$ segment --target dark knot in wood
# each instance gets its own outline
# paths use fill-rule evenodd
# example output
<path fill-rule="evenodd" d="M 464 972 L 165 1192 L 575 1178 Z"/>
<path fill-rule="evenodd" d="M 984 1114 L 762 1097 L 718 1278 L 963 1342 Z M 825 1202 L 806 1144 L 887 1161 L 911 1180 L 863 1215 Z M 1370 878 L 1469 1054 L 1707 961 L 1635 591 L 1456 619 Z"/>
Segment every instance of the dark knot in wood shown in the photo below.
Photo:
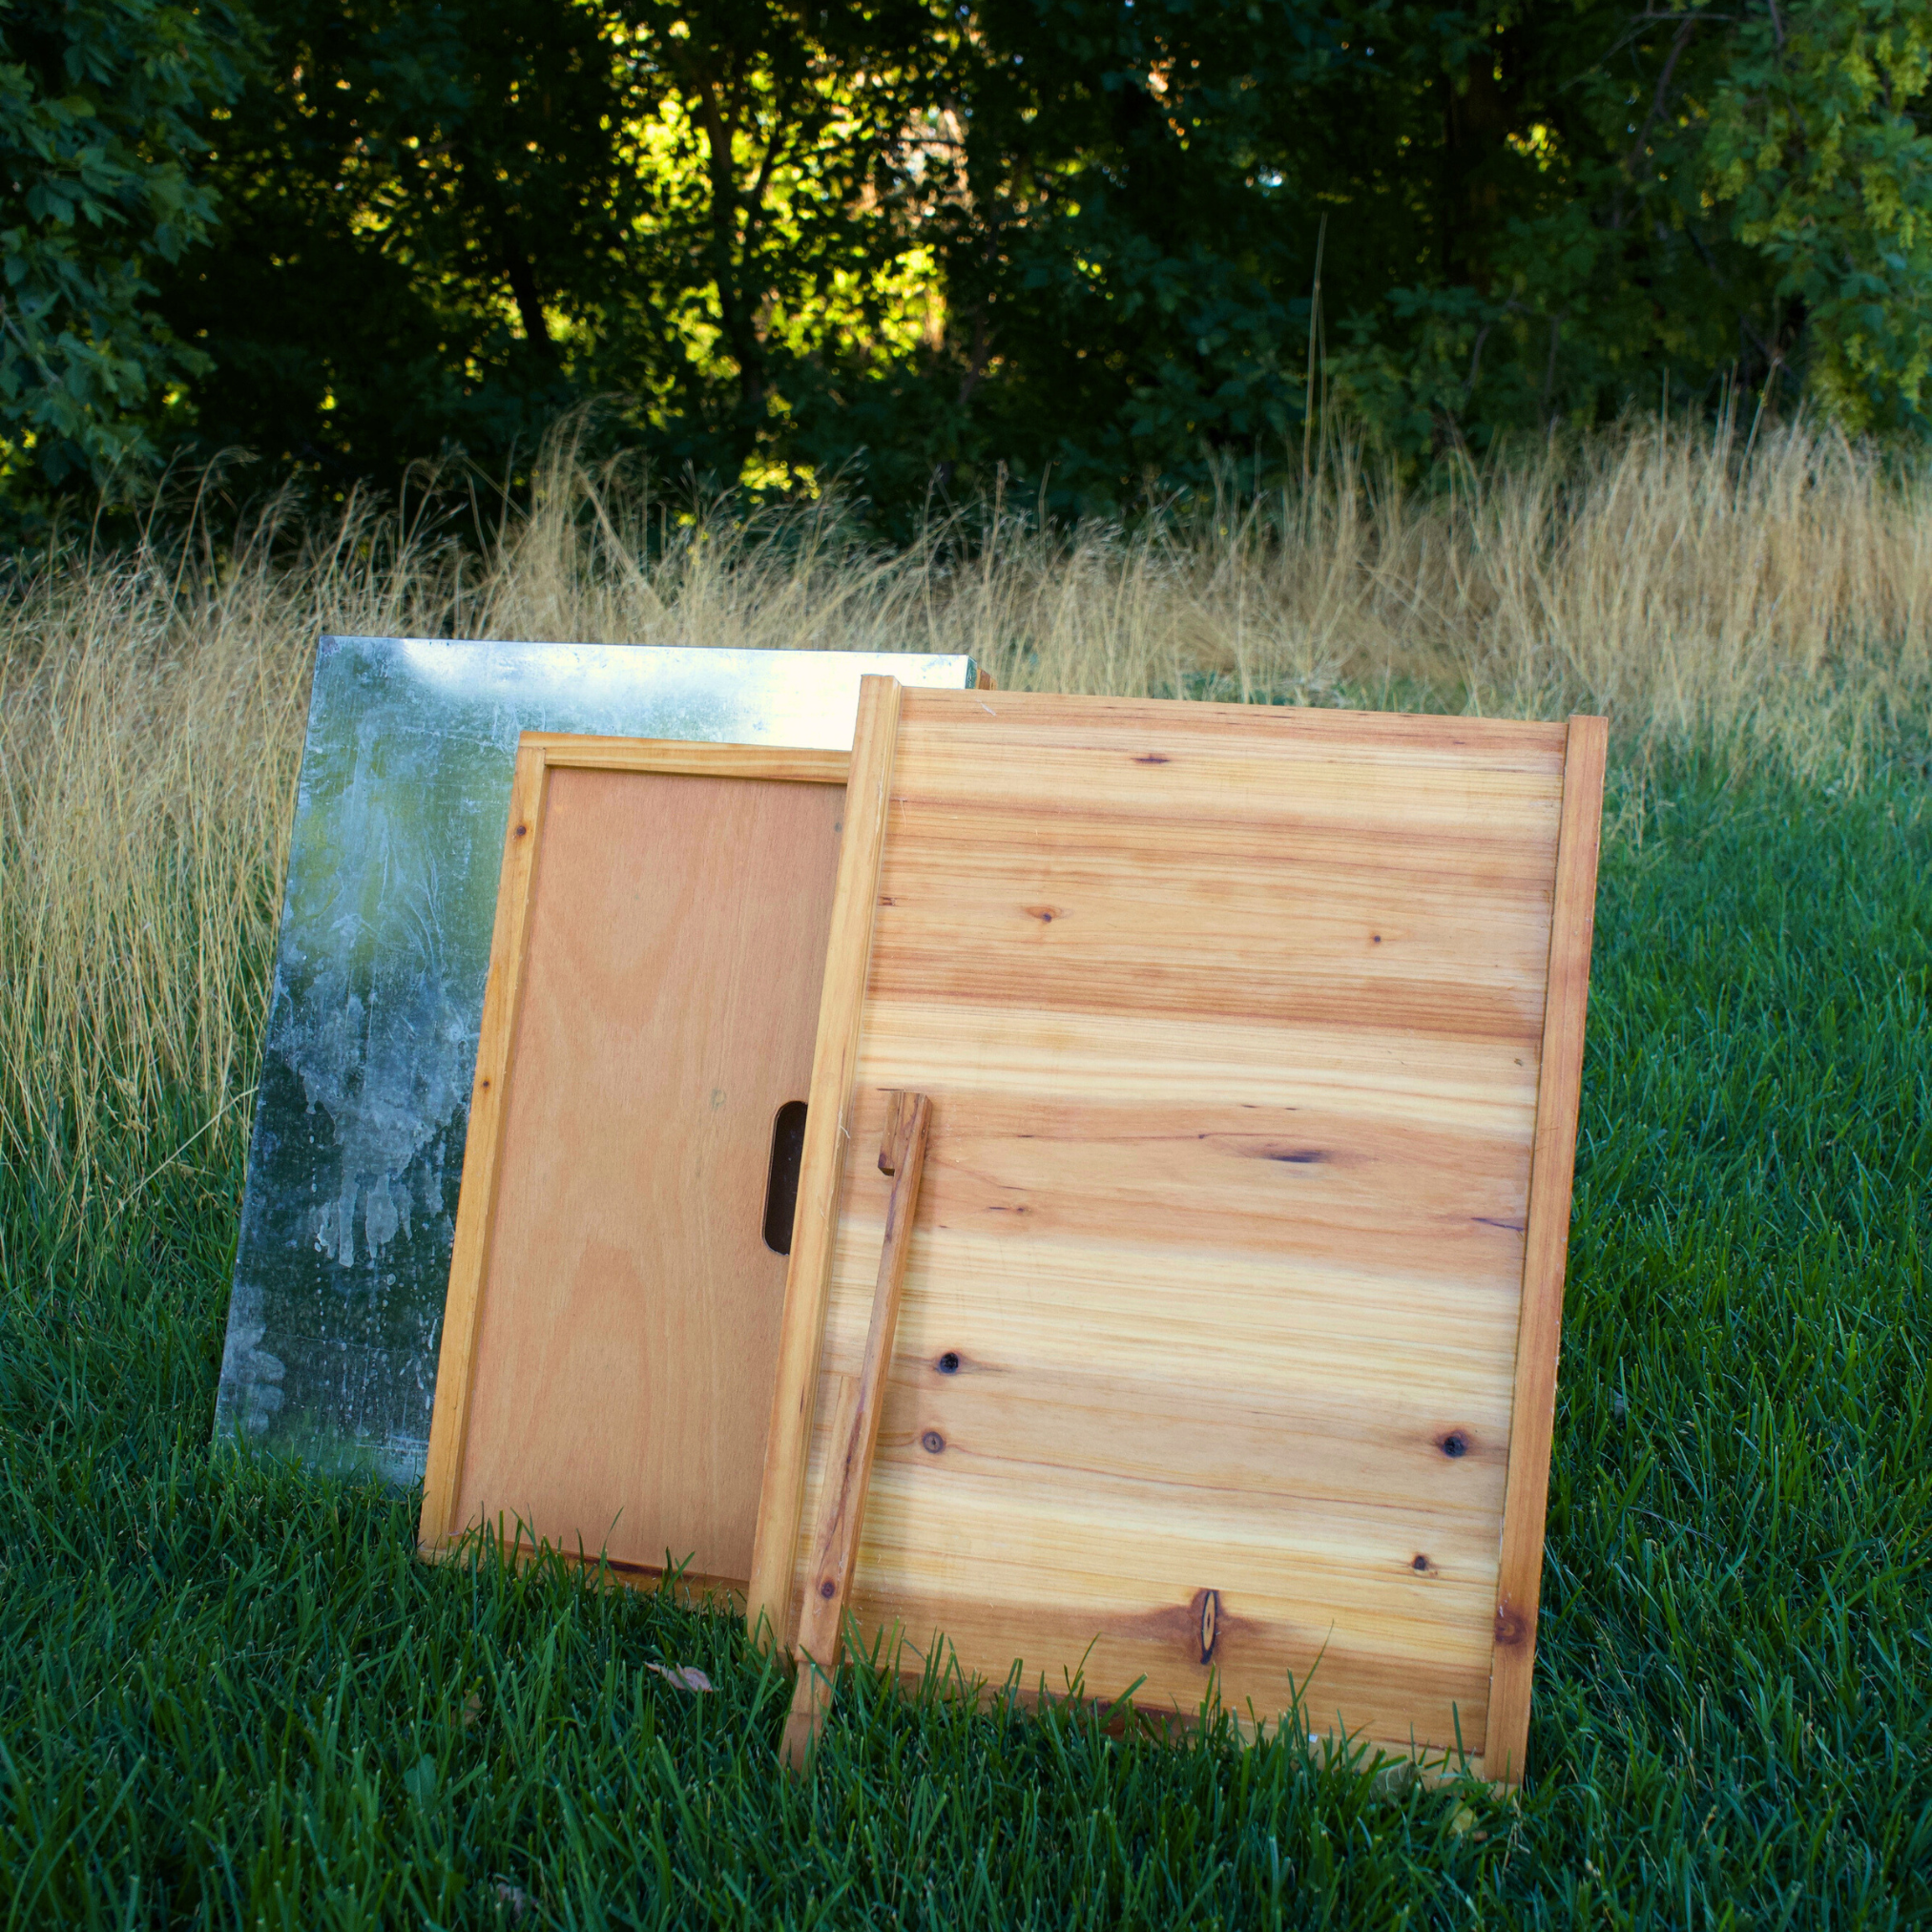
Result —
<path fill-rule="evenodd" d="M 1494 1639 L 1499 1647 L 1513 1648 L 1527 1643 L 1532 1634 L 1533 1619 L 1522 1610 L 1506 1599 L 1498 1604 L 1495 1613 Z"/>
<path fill-rule="evenodd" d="M 1200 1664 L 1206 1666 L 1214 1661 L 1220 1631 L 1220 1604 L 1218 1590 L 1205 1588 L 1196 1593 L 1195 1604 L 1198 1629 Z"/>

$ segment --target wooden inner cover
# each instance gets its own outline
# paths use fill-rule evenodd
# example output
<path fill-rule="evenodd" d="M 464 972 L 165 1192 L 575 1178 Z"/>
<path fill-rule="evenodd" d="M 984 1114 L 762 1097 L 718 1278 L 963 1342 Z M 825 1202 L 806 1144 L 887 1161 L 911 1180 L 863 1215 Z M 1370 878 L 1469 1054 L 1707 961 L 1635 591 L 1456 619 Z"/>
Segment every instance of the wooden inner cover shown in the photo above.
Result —
<path fill-rule="evenodd" d="M 1273 1721 L 1300 1688 L 1311 1730 L 1345 1729 L 1389 1746 L 1484 1747 L 1499 1608 L 1499 1568 L 1565 770 L 1566 725 L 909 690 L 903 698 L 786 1631 L 792 1631 L 839 1389 L 861 1366 L 889 1183 L 876 1162 L 886 1090 L 930 1094 L 933 1129 L 851 1601 L 867 1632 L 898 1628 L 919 1653 L 943 1632 L 967 1674 L 1062 1693 L 1081 1671 L 1087 1693 L 1192 1714 L 1215 1675 L 1225 1707 Z M 1591 815 L 1582 958 L 1595 857 Z M 1540 1561 L 1542 1472 L 1530 1535 Z M 790 1317 L 813 1315 L 795 1278 Z"/>
<path fill-rule="evenodd" d="M 743 1588 L 749 1572 L 787 1260 L 762 1237 L 774 1121 L 779 1107 L 807 1095 L 844 799 L 842 785 L 620 771 L 550 770 L 509 1073 L 493 1219 L 480 1301 L 467 1427 L 453 1528 L 489 1520 L 638 1571 L 690 1559 L 690 1575 Z"/>

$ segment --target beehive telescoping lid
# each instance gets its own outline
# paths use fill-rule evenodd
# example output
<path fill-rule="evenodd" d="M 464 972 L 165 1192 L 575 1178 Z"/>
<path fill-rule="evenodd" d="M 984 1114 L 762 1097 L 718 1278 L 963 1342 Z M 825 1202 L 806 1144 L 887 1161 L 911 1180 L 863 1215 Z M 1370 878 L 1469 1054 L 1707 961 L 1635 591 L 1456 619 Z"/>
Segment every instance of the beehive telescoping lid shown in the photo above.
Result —
<path fill-rule="evenodd" d="M 862 675 L 885 671 L 907 685 L 971 686 L 976 670 L 965 656 L 324 636 L 318 652 L 294 820 L 216 1415 L 216 1436 L 238 1435 L 322 1469 L 370 1473 L 406 1485 L 424 1471 L 512 763 L 521 730 L 848 750 Z"/>
<path fill-rule="evenodd" d="M 821 1024 L 813 1086 L 846 1054 L 845 1132 L 808 1143 L 748 1610 L 788 1640 L 838 1396 L 862 1359 L 888 1182 L 873 1162 L 888 1091 L 929 1094 L 934 1121 L 852 1589 L 859 1625 L 927 1652 L 943 1637 L 969 1675 L 1067 1689 L 1191 1714 L 1213 1686 L 1226 1709 L 1274 1723 L 1298 1692 L 1307 1723 L 1397 1751 L 1463 1749 L 1488 1777 L 1520 1777 L 1527 1735 L 1601 802 L 1605 726 L 908 689 L 893 733 L 849 784 L 889 787 L 867 962 L 844 1040 Z M 812 1238 L 807 1202 L 838 1203 Z"/>

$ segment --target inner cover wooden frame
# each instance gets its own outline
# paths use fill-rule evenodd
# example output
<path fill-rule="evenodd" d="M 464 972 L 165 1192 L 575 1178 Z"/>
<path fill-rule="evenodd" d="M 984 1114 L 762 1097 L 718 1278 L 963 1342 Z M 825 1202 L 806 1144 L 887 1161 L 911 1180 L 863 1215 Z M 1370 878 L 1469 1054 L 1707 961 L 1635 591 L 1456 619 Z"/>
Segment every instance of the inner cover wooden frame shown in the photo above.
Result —
<path fill-rule="evenodd" d="M 833 751 L 525 733 L 519 740 L 482 1023 L 420 1522 L 420 1548 L 432 1556 L 484 1519 L 517 1545 L 534 1537 L 638 1581 L 695 1555 L 688 1584 L 744 1589 L 763 1453 L 757 1426 L 769 1402 L 786 1261 L 763 1251 L 767 1140 L 776 1106 L 803 1094 L 815 1042 L 825 934 L 832 918 L 848 754 Z M 675 1063 L 685 1090 L 705 1067 L 731 1065 L 730 1091 L 654 1093 L 649 1068 Z M 596 1176 L 586 1217 L 617 1214 L 619 1224 L 588 1232 L 593 1250 L 569 1257 L 582 1168 Z M 675 1251 L 703 1306 L 686 1319 L 663 1287 L 661 1246 Z M 527 1007 L 532 971 L 557 981 L 546 1034 Z M 649 1065 L 636 1087 L 603 1093 L 633 1046 Z M 570 802 L 570 842 L 555 851 L 558 784 L 590 788 Z M 506 1279 L 494 1270 L 508 1212 L 523 1242 Z M 650 1548 L 643 1516 L 669 1525 L 679 1547 Z M 520 1524 L 525 1486 L 551 1500 Z M 678 792 L 637 795 L 635 781 L 675 780 Z M 665 1424 L 639 1415 L 654 1390 Z M 488 1416 L 477 1440 L 479 1381 Z M 565 1215 L 552 1244 L 543 1216 Z M 552 1143 L 575 1136 L 575 1158 Z M 471 1476 L 493 1493 L 469 1496 Z"/>
<path fill-rule="evenodd" d="M 841 868 L 842 964 L 828 971 L 748 1615 L 790 1645 L 834 1416 L 862 1354 L 884 1190 L 868 1159 L 888 1089 L 931 1094 L 935 1120 L 851 1597 L 859 1625 L 997 1685 L 1017 1663 L 1023 1681 L 1187 1714 L 1209 1693 L 1245 1719 L 1300 1718 L 1400 1754 L 1451 1754 L 1497 1782 L 1520 1778 L 1527 1741 L 1606 749 L 1604 719 L 1548 724 L 1149 701 L 907 692 L 854 751 L 850 796 L 889 794 L 876 862 Z"/>

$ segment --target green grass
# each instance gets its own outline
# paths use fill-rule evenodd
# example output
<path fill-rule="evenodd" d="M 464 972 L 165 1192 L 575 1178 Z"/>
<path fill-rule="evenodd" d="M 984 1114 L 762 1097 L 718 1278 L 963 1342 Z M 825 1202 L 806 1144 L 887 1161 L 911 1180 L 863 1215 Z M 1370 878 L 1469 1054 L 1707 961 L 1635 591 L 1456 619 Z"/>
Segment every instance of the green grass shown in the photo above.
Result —
<path fill-rule="evenodd" d="M 543 1569 L 426 1569 L 412 1558 L 412 1504 L 209 1452 L 208 1438 L 239 1179 L 238 1158 L 166 1172 L 137 1226 L 66 1236 L 31 1172 L 1 1182 L 0 1910 L 5 1924 L 1917 1924 L 1932 1919 L 1932 1422 L 1925 1266 L 1932 1132 L 1932 806 L 1903 778 L 1857 796 L 1687 785 L 1606 846 L 1529 1778 L 1515 1803 L 1469 1787 L 1401 1789 L 1289 1738 L 1243 1752 L 1217 1727 L 1178 1747 L 1107 1733 L 1076 1708 L 1036 1716 L 847 1687 L 810 1783 L 788 1784 L 774 1764 L 788 1688 L 729 1623 Z M 717 1693 L 687 1695 L 646 1669 L 652 1661 L 700 1665 Z"/>

